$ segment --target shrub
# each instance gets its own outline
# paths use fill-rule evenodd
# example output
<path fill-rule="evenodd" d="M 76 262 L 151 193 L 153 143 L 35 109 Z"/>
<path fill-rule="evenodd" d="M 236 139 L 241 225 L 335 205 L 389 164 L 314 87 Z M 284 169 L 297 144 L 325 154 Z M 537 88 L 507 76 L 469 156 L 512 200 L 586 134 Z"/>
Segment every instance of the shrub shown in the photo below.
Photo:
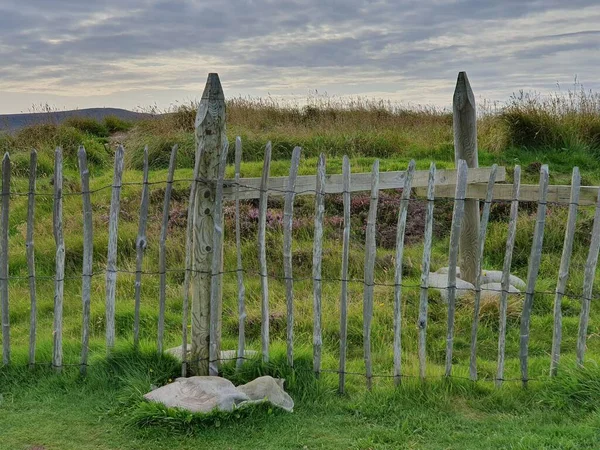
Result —
<path fill-rule="evenodd" d="M 108 130 L 105 124 L 101 123 L 96 120 L 92 118 L 75 116 L 69 118 L 64 121 L 64 125 L 71 127 L 83 132 L 100 137 L 105 137 L 109 135 Z"/>
<path fill-rule="evenodd" d="M 114 115 L 111 115 L 104 117 L 104 126 L 110 134 L 118 132 L 127 131 L 133 127 L 133 123 L 129 121 L 120 118 Z"/>

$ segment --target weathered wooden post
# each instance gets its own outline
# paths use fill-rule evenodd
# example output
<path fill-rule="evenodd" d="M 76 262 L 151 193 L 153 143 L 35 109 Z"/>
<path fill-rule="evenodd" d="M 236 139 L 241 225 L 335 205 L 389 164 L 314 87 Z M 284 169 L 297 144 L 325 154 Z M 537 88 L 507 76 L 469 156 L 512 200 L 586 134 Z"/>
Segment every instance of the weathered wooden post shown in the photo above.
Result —
<path fill-rule="evenodd" d="M 453 121 L 455 156 L 456 165 L 461 159 L 465 160 L 469 169 L 478 167 L 477 130 L 476 105 L 475 98 L 468 79 L 466 72 L 459 72 L 453 99 Z M 478 256 L 478 241 L 480 220 L 479 213 L 479 201 L 475 199 L 469 199 L 465 201 L 464 214 L 459 241 L 460 257 L 460 269 L 461 279 L 474 284 L 476 280 L 476 260 Z"/>
<path fill-rule="evenodd" d="M 218 176 L 221 152 L 227 140 L 225 129 L 225 99 L 218 75 L 210 72 L 197 112 L 195 125 L 196 153 L 198 176 L 193 214 L 188 220 L 193 220 L 192 234 L 192 321 L 191 370 L 196 375 L 208 375 L 209 361 L 209 340 L 210 310 L 214 225 L 213 217 L 215 205 L 215 182 Z M 219 300 L 219 317 L 222 310 L 221 300 Z M 220 320 L 217 336 L 220 341 Z"/>

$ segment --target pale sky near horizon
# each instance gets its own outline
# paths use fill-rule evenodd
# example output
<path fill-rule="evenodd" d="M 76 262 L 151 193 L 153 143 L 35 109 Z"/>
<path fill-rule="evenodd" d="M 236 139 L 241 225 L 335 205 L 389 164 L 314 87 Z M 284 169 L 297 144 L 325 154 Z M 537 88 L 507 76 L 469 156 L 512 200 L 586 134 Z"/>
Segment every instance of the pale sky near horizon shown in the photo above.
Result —
<path fill-rule="evenodd" d="M 477 98 L 503 101 L 519 90 L 547 93 L 572 87 L 575 76 L 585 88 L 600 91 L 600 3 L 596 0 L 511 0 L 497 1 L 401 0 L 196 0 L 174 1 L 138 0 L 0 0 L 0 113 L 30 112 L 32 105 L 47 104 L 56 109 L 98 107 L 147 108 L 154 105 L 163 110 L 171 104 L 200 98 L 208 71 L 219 73 L 226 96 L 288 96 L 301 102 L 310 92 L 326 93 L 331 96 L 360 96 L 381 98 L 405 104 L 450 106 L 457 71 L 466 70 Z"/>

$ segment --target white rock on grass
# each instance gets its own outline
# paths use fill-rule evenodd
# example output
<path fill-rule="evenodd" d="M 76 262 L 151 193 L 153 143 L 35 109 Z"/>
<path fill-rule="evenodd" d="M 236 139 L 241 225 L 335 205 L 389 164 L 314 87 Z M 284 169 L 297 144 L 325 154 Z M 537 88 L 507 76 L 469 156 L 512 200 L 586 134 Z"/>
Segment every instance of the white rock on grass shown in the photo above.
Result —
<path fill-rule="evenodd" d="M 444 302 L 448 302 L 448 275 L 446 270 L 446 273 L 429 273 L 429 286 L 438 290 Z M 456 300 L 462 299 L 474 293 L 474 285 L 466 281 L 456 278 Z"/>
<path fill-rule="evenodd" d="M 251 402 L 257 402 L 268 401 L 274 405 L 283 409 L 289 412 L 293 412 L 294 403 L 292 398 L 284 391 L 283 386 L 285 380 L 281 379 L 275 379 L 269 376 L 262 376 L 244 385 L 238 386 L 237 389 L 247 395 Z"/>
<path fill-rule="evenodd" d="M 496 301 L 499 302 L 501 297 L 502 287 L 501 283 L 497 282 L 481 284 L 481 301 L 484 302 Z M 508 291 L 509 293 L 508 298 L 515 297 L 522 292 L 514 286 L 510 285 Z"/>
<path fill-rule="evenodd" d="M 485 270 L 485 268 L 482 272 L 482 277 L 481 281 L 482 285 L 492 283 L 500 283 L 502 278 L 502 271 L 494 270 Z M 524 290 L 526 286 L 525 281 L 518 277 L 514 275 L 510 275 L 509 282 L 511 285 L 520 290 Z M 449 269 L 447 266 L 439 269 L 434 273 L 440 274 L 447 274 Z M 456 274 L 457 278 L 460 278 L 460 267 L 456 267 Z"/>

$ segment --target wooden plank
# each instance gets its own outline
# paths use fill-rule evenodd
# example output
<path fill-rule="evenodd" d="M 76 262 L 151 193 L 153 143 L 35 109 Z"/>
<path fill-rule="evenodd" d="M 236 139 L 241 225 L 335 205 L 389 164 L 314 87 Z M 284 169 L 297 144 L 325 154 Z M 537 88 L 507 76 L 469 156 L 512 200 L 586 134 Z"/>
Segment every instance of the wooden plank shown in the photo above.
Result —
<path fill-rule="evenodd" d="M 459 72 L 453 98 L 453 128 L 456 164 L 461 159 L 465 161 L 469 169 L 478 168 L 477 127 L 476 100 L 468 79 L 466 72 Z M 474 285 L 476 277 L 476 263 L 480 222 L 479 211 L 479 201 L 472 199 L 464 200 L 464 218 L 460 233 L 460 260 L 461 278 Z"/>
<path fill-rule="evenodd" d="M 521 167 L 517 164 L 514 169 L 514 176 L 512 198 L 507 239 L 506 243 L 501 282 L 502 291 L 500 299 L 499 318 L 498 362 L 497 367 L 496 384 L 499 388 L 502 385 L 504 374 L 505 346 L 506 338 L 507 308 L 508 294 L 510 283 L 510 272 L 513 252 L 516 236 L 516 232 L 520 192 Z"/>
<path fill-rule="evenodd" d="M 8 278 L 9 270 L 8 241 L 9 231 L 9 217 L 10 185 L 11 171 L 9 154 L 6 152 L 3 158 L 2 165 L 2 188 L 1 217 L 0 256 L 0 303 L 2 306 L 2 325 L 3 347 L 3 364 L 6 365 L 10 364 L 11 354 L 10 342 L 9 297 L 9 282 Z"/>
<path fill-rule="evenodd" d="M 590 310 L 593 286 L 600 247 L 600 191 L 597 187 L 597 201 L 593 226 L 592 230 L 590 247 L 584 271 L 584 277 L 582 303 L 578 332 L 578 338 L 576 350 L 577 360 L 578 367 L 583 367 L 585 353 Z"/>
<path fill-rule="evenodd" d="M 238 306 L 238 345 L 236 366 L 239 371 L 243 363 L 245 355 L 245 322 L 246 318 L 245 297 L 245 288 L 243 274 L 241 239 L 240 212 L 239 191 L 239 184 L 242 155 L 242 143 L 241 139 L 238 135 L 236 139 L 235 156 L 235 176 L 234 181 L 236 184 L 235 209 L 235 222 L 237 265 Z"/>
<path fill-rule="evenodd" d="M 550 372 L 550 376 L 556 376 L 557 372 L 560 355 L 560 349 L 562 334 L 562 310 L 561 312 L 562 299 L 567 285 L 568 275 L 573 246 L 579 199 L 579 195 L 581 179 L 578 166 L 573 168 L 571 184 L 571 193 L 567 225 L 565 231 L 565 235 L 555 294 L 554 307 L 554 320 Z"/>
<path fill-rule="evenodd" d="M 213 254 L 211 270 L 211 285 L 210 314 L 209 335 L 210 339 L 209 352 L 209 376 L 218 376 L 219 370 L 219 351 L 220 347 L 219 342 L 219 332 L 221 317 L 219 304 L 222 297 L 222 277 L 223 255 L 223 183 L 227 161 L 227 157 L 229 146 L 227 141 L 226 141 L 220 154 L 218 173 L 215 192 L 215 202 L 213 216 L 214 229 L 213 236 Z"/>
<path fill-rule="evenodd" d="M 114 347 L 115 341 L 115 309 L 117 270 L 116 264 L 117 258 L 118 228 L 118 223 L 120 208 L 120 197 L 122 186 L 122 180 L 124 160 L 124 149 L 122 145 L 119 145 L 115 153 L 114 171 L 109 218 L 109 227 L 108 248 L 106 280 L 106 344 L 108 353 Z"/>
<path fill-rule="evenodd" d="M 315 203 L 315 224 L 313 242 L 313 269 L 312 273 L 313 279 L 313 370 L 318 378 L 321 370 L 322 346 L 322 332 L 321 328 L 322 310 L 322 281 L 321 283 L 322 269 L 323 233 L 323 224 L 325 205 L 324 206 L 325 194 L 325 184 L 326 166 L 325 155 L 321 152 L 318 162 L 316 180 Z"/>
<path fill-rule="evenodd" d="M 56 247 L 55 266 L 54 314 L 53 329 L 53 350 L 52 365 L 57 371 L 61 371 L 63 358 L 62 337 L 63 315 L 64 286 L 65 264 L 65 251 L 63 231 L 63 154 L 61 146 L 56 148 L 55 155 L 54 194 L 53 223 L 53 230 Z"/>
<path fill-rule="evenodd" d="M 422 267 L 419 308 L 418 328 L 419 332 L 418 344 L 419 372 L 420 379 L 424 382 L 426 373 L 426 335 L 427 321 L 428 299 L 429 279 L 433 226 L 433 214 L 435 187 L 435 176 L 436 172 L 435 163 L 431 162 L 430 166 L 428 187 L 427 190 L 427 201 L 426 220 L 424 234 L 424 242 L 423 255 L 421 267 Z"/>
<path fill-rule="evenodd" d="M 400 189 L 405 185 L 406 171 L 380 172 L 380 190 L 389 189 Z M 240 199 L 250 199 L 259 197 L 260 184 L 261 178 L 240 178 L 239 182 L 240 190 Z M 302 195 L 314 194 L 316 187 L 315 175 L 297 176 L 295 194 Z M 448 185 L 452 187 L 450 198 L 454 193 L 456 181 L 456 170 L 452 169 L 436 170 L 436 187 Z M 370 191 L 371 173 L 355 173 L 352 178 L 351 192 Z M 343 193 L 343 174 L 331 174 L 326 176 L 325 183 L 326 187 L 325 194 Z M 268 182 L 269 196 L 284 196 L 287 183 L 287 177 L 271 177 Z M 486 183 L 489 178 L 490 168 L 478 168 L 469 170 L 468 183 Z M 429 171 L 418 171 L 413 174 L 413 188 L 427 187 Z M 234 200 L 238 184 L 225 181 L 224 194 L 224 200 Z M 506 173 L 504 167 L 498 167 L 497 181 L 505 181 Z"/>
<path fill-rule="evenodd" d="M 141 200 L 138 233 L 136 241 L 136 269 L 134 291 L 134 328 L 133 333 L 134 349 L 139 348 L 139 328 L 140 314 L 141 292 L 141 283 L 143 263 L 143 258 L 147 244 L 147 238 L 146 234 L 149 198 L 148 171 L 148 148 L 146 145 L 144 149 L 143 170 L 143 176 Z M 161 352 L 161 348 L 159 348 L 159 353 Z"/>
<path fill-rule="evenodd" d="M 482 264 L 483 262 L 484 250 L 493 192 L 493 187 L 495 182 L 497 170 L 497 165 L 494 164 L 491 171 L 481 219 L 478 241 L 478 253 L 476 263 L 475 298 L 474 296 L 474 311 L 471 335 L 470 360 L 470 378 L 473 382 L 477 380 L 477 363 L 476 359 L 477 343 L 481 293 Z"/>
<path fill-rule="evenodd" d="M 213 246 L 215 194 L 215 182 L 218 176 L 220 153 L 227 140 L 225 129 L 226 116 L 224 95 L 218 75 L 212 72 L 208 77 L 198 109 L 195 123 L 196 153 L 200 153 L 199 176 L 196 187 L 195 204 L 192 216 L 194 224 L 193 244 L 192 299 L 192 372 L 196 375 L 208 375 L 209 371 L 210 336 L 210 310 L 211 298 Z"/>
<path fill-rule="evenodd" d="M 293 292 L 292 250 L 293 211 L 295 194 L 294 190 L 299 164 L 301 151 L 301 147 L 295 147 L 292 154 L 287 191 L 285 196 L 283 222 L 283 261 L 286 290 L 287 328 L 287 360 L 290 367 L 293 367 L 294 317 Z"/>
<path fill-rule="evenodd" d="M 259 260 L 259 273 L 261 277 L 261 346 L 263 362 L 268 362 L 269 358 L 269 303 L 268 280 L 266 248 L 265 235 L 266 237 L 266 220 L 268 196 L 267 184 L 269 176 L 272 149 L 270 140 L 266 145 L 260 190 L 259 207 L 258 234 Z"/>
<path fill-rule="evenodd" d="M 570 203 L 571 187 L 568 185 L 548 185 L 547 202 L 552 203 L 568 205 Z M 595 205 L 596 201 L 597 187 L 591 186 L 581 186 L 579 206 L 590 206 Z M 521 185 L 520 201 L 526 201 L 530 202 L 537 201 L 539 194 L 539 185 Z M 508 184 L 497 184 L 494 186 L 493 197 L 497 200 L 512 200 L 512 185 Z M 481 199 L 485 198 L 487 189 L 486 184 L 468 184 L 466 198 L 476 198 Z M 440 187 L 439 192 L 436 191 L 436 197 L 452 198 L 454 194 L 454 185 L 445 185 Z M 418 190 L 418 194 L 423 195 L 422 190 Z"/>
<path fill-rule="evenodd" d="M 536 283 L 540 267 L 547 203 L 547 189 L 549 181 L 548 165 L 542 165 L 540 172 L 540 194 L 538 202 L 538 208 L 531 252 L 529 262 L 527 281 L 525 296 L 521 317 L 520 340 L 520 362 L 523 387 L 526 387 L 528 379 L 528 353 L 530 322 L 530 318 L 532 309 Z"/>
<path fill-rule="evenodd" d="M 168 228 L 170 205 L 176 161 L 178 146 L 176 143 L 172 148 L 170 158 L 163 205 L 161 229 L 159 241 L 159 311 L 157 345 L 159 354 L 163 352 L 163 346 L 164 326 L 166 302 L 166 285 L 167 281 L 166 262 L 166 245 Z"/>
<path fill-rule="evenodd" d="M 27 220 L 26 243 L 26 251 L 28 271 L 28 280 L 30 296 L 30 324 L 29 347 L 29 355 L 28 362 L 31 368 L 35 364 L 36 342 L 37 314 L 36 284 L 34 230 L 35 226 L 34 218 L 35 214 L 36 181 L 37 173 L 37 152 L 34 148 L 30 154 L 29 179 L 28 201 Z"/>
<path fill-rule="evenodd" d="M 379 192 L 379 160 L 375 160 L 372 171 L 372 178 L 370 206 L 367 221 L 365 244 L 364 284 L 363 299 L 363 327 L 364 355 L 366 374 L 367 387 L 370 391 L 372 387 L 372 368 L 371 345 L 371 324 L 373 315 L 374 275 L 374 270 L 376 255 L 376 227 L 377 211 Z"/>
<path fill-rule="evenodd" d="M 416 165 L 414 159 L 408 163 L 407 174 L 403 188 L 398 217 L 396 240 L 395 269 L 394 288 L 394 339 L 393 348 L 394 370 L 394 380 L 396 385 L 401 384 L 401 358 L 402 304 L 402 279 L 403 259 L 404 241 L 408 208 L 412 187 L 412 182 Z"/>
<path fill-rule="evenodd" d="M 85 374 L 87 369 L 89 346 L 89 331 L 91 300 L 91 296 L 93 269 L 93 229 L 92 210 L 89 180 L 90 176 L 87 163 L 87 155 L 84 147 L 80 146 L 78 152 L 78 159 L 81 183 L 81 187 L 83 216 L 83 249 L 82 272 L 82 342 L 81 357 L 80 361 L 81 365 L 80 370 L 81 374 Z"/>
<path fill-rule="evenodd" d="M 344 218 L 343 239 L 342 256 L 341 279 L 340 310 L 340 352 L 339 375 L 339 385 L 338 389 L 340 394 L 345 394 L 345 378 L 347 350 L 347 334 L 348 322 L 347 318 L 348 288 L 349 252 L 351 219 L 350 218 L 350 203 L 351 169 L 348 156 L 344 154 L 342 167 L 343 175 L 343 210 Z"/>
<path fill-rule="evenodd" d="M 449 248 L 448 292 L 447 338 L 446 341 L 446 356 L 445 377 L 451 376 L 454 333 L 456 286 L 456 270 L 458 258 L 459 242 L 465 236 L 461 232 L 462 226 L 469 219 L 464 216 L 465 212 L 465 204 L 464 195 L 466 191 L 467 173 L 467 164 L 465 160 L 460 159 L 458 162 L 458 177 L 454 204 Z"/>

